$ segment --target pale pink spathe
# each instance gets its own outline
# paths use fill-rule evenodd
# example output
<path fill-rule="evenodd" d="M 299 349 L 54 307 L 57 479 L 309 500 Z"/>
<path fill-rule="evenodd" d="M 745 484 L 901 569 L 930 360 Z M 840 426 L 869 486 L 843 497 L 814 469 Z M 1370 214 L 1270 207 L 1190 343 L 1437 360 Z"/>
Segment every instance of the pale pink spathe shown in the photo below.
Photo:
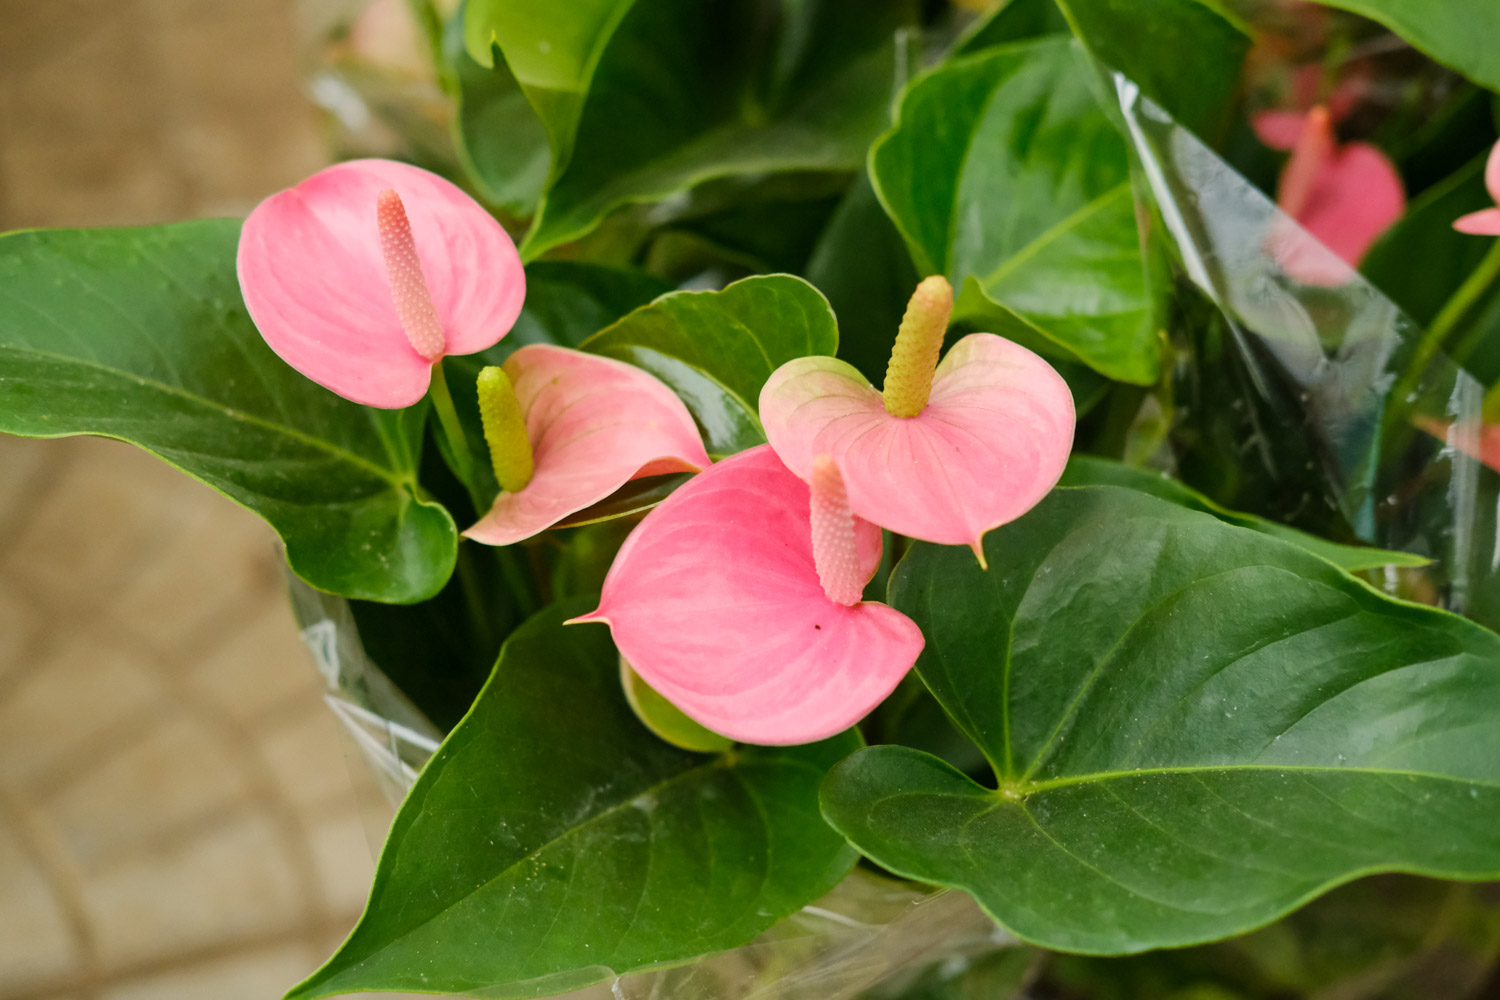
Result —
<path fill-rule="evenodd" d="M 915 623 L 894 609 L 870 601 L 842 607 L 826 597 L 815 567 L 810 534 L 808 486 L 786 469 L 768 446 L 758 446 L 721 462 L 683 486 L 644 519 L 621 548 L 606 579 L 599 609 L 577 621 L 606 621 L 622 655 L 650 685 L 691 718 L 715 732 L 749 744 L 791 745 L 824 739 L 853 725 L 887 696 L 914 663 L 925 641 Z M 857 551 L 866 580 L 879 567 L 881 539 L 878 527 L 856 520 Z"/>
<path fill-rule="evenodd" d="M 432 301 L 443 328 L 444 354 L 468 354 L 490 347 L 508 332 L 521 310 L 526 278 L 514 245 L 502 227 L 478 203 L 449 182 L 425 170 L 402 163 L 370 159 L 336 164 L 261 202 L 245 222 L 238 247 L 237 266 L 240 285 L 250 316 L 270 347 L 294 369 L 349 400 L 377 407 L 396 408 L 413 405 L 427 392 L 432 364 L 412 347 L 398 317 L 383 258 L 377 216 L 380 191 L 393 189 L 402 201 Z"/>
<path fill-rule="evenodd" d="M 917 417 L 893 417 L 885 411 L 881 395 L 852 366 L 832 358 L 808 357 L 787 363 L 773 373 L 760 394 L 759 410 L 770 444 L 793 472 L 807 479 L 818 454 L 829 454 L 841 471 L 853 513 L 895 532 L 935 543 L 970 545 L 978 553 L 983 534 L 1029 511 L 1058 482 L 1071 449 L 1075 418 L 1072 394 L 1063 378 L 1038 355 L 997 335 L 980 333 L 961 338 L 937 366 L 928 405 Z"/>
<path fill-rule="evenodd" d="M 1500 235 L 1500 207 L 1485 209 L 1465 215 L 1456 220 L 1453 225 L 1458 232 L 1474 235 Z M 1496 142 L 1486 162 L 1485 181 L 1488 192 L 1496 202 L 1500 204 L 1500 142 Z"/>
<path fill-rule="evenodd" d="M 601 501 L 633 478 L 677 472 L 698 472 L 711 464 L 690 413 L 680 399 L 658 379 L 629 364 L 574 350 L 546 345 L 529 345 L 518 349 L 504 365 L 520 404 L 533 454 L 534 474 L 522 490 L 501 493 L 487 514 L 463 535 L 486 544 L 506 545 L 531 537 L 573 513 Z"/>

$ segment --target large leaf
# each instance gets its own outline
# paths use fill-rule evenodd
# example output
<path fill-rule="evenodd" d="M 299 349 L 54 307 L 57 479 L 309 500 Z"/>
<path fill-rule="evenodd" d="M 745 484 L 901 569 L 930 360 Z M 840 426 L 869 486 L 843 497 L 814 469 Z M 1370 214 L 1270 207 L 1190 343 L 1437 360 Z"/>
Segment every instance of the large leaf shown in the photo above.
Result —
<path fill-rule="evenodd" d="M 916 619 L 929 641 L 916 669 L 959 726 L 984 751 L 998 777 L 998 789 L 980 786 L 935 758 L 898 746 L 860 751 L 831 773 L 824 790 L 824 813 L 861 850 L 893 872 L 970 891 L 994 918 L 1023 938 L 1060 950 L 1116 954 L 1218 939 L 1265 924 L 1336 884 L 1373 871 L 1396 870 L 1472 880 L 1500 876 L 1500 637 L 1454 615 L 1393 600 L 1294 546 L 1151 497 L 1112 487 L 1059 488 L 1027 516 L 987 536 L 988 574 L 964 550 L 917 544 L 892 577 L 891 603 Z"/>
<path fill-rule="evenodd" d="M 1494 90 L 1500 90 L 1500 61 L 1495 58 L 1495 39 L 1500 37 L 1500 7 L 1491 0 L 1317 0 L 1326 6 L 1338 7 L 1382 23 L 1437 61 L 1457 70 L 1474 81 Z"/>
<path fill-rule="evenodd" d="M 442 52 L 446 65 L 445 81 L 455 101 L 453 126 L 456 150 L 466 172 L 485 199 L 522 219 L 532 214 L 549 171 L 551 159 L 546 131 L 503 59 L 487 66 L 476 62 L 465 49 L 462 13 L 454 16 L 443 29 Z"/>
<path fill-rule="evenodd" d="M 1340 544 L 1268 519 L 1227 509 L 1180 482 L 1152 472 L 1097 457 L 1074 455 L 1059 483 L 1066 486 L 1115 485 L 1149 494 L 1190 509 L 1210 514 L 1225 522 L 1280 538 L 1352 572 L 1381 568 L 1386 566 L 1417 567 L 1429 565 L 1432 560 L 1413 554 L 1362 546 Z"/>
<path fill-rule="evenodd" d="M 785 171 L 852 171 L 859 166 L 869 143 L 887 123 L 890 98 L 898 82 L 896 29 L 915 20 L 912 0 L 874 0 L 853 6 L 840 0 L 637 0 L 597 0 L 567 5 L 531 0 L 472 3 L 466 19 L 470 51 L 482 62 L 493 39 L 549 132 L 553 160 L 546 193 L 521 252 L 529 259 L 558 244 L 586 235 L 610 210 L 628 203 L 657 200 L 717 177 Z"/>
<path fill-rule="evenodd" d="M 239 222 L 218 220 L 149 228 L 33 231 L 0 236 L 0 430 L 39 438 L 91 433 L 136 443 L 265 518 L 283 537 L 292 570 L 318 588 L 354 597 L 391 602 L 419 601 L 439 591 L 453 569 L 457 539 L 453 521 L 441 506 L 424 499 L 416 480 L 424 407 L 385 412 L 349 403 L 290 369 L 267 348 L 245 311 L 234 275 Z"/>
<path fill-rule="evenodd" d="M 667 383 L 685 401 L 703 431 L 710 454 L 730 455 L 765 441 L 758 416 L 759 391 L 772 372 L 787 361 L 810 355 L 834 355 L 838 345 L 837 323 L 826 300 L 812 285 L 788 274 L 746 278 L 719 291 L 670 293 L 637 310 L 584 343 L 585 349 L 637 365 Z"/>
<path fill-rule="evenodd" d="M 1181 123 L 1202 135 L 1213 137 L 1229 124 L 1231 100 L 1239 83 L 1240 67 L 1250 46 L 1250 36 L 1211 0 L 1153 0 L 1149 15 L 1144 17 L 1138 0 L 1057 0 L 1079 38 L 1109 68 L 1122 72 Z"/>
<path fill-rule="evenodd" d="M 954 317 L 987 330 L 1077 358 L 1110 378 L 1150 385 L 1158 377 L 1158 350 L 1139 247 L 1124 142 L 1091 95 L 1088 65 L 1070 41 L 1049 39 L 993 49 L 948 64 L 912 85 L 903 97 L 896 126 L 871 149 L 871 172 L 879 197 L 907 241 L 920 272 L 945 274 L 960 291 Z"/>
<path fill-rule="evenodd" d="M 425 768 L 393 823 L 364 915 L 337 955 L 288 995 L 299 1000 L 358 990 L 413 991 L 503 998 L 551 995 L 638 969 L 677 962 L 738 945 L 829 890 L 850 868 L 855 856 L 818 814 L 817 789 L 828 767 L 860 744 L 853 731 L 824 742 L 796 748 L 739 747 L 711 757 L 680 750 L 658 740 L 638 722 L 621 693 L 618 657 L 605 628 L 561 624 L 593 605 L 578 602 L 544 611 L 512 635 L 475 706 Z"/>

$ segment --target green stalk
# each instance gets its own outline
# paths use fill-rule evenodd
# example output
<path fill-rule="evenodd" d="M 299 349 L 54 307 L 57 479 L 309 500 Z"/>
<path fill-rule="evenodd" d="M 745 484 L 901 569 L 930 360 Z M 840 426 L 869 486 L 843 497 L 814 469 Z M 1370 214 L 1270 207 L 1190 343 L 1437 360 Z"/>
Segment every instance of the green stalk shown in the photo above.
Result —
<path fill-rule="evenodd" d="M 454 463 L 457 467 L 454 471 L 469 493 L 476 515 L 483 515 L 490 505 L 482 496 L 475 481 L 474 460 L 455 407 L 441 361 L 433 365 L 429 394 L 448 445 Z"/>

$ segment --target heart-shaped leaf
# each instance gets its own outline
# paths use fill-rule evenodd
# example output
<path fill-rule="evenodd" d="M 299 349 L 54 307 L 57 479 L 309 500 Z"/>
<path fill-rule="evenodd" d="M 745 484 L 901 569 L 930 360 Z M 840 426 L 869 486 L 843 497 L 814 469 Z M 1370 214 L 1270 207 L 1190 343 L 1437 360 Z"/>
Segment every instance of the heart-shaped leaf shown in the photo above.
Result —
<path fill-rule="evenodd" d="M 297 373 L 273 354 L 249 320 L 235 280 L 238 222 L 217 220 L 148 228 L 19 232 L 0 239 L 0 430 L 39 438 L 93 433 L 136 443 L 262 516 L 282 535 L 292 570 L 316 587 L 352 597 L 391 602 L 419 601 L 437 593 L 453 569 L 458 536 L 444 508 L 423 498 L 415 479 L 425 406 L 385 412 L 347 402 Z"/>
<path fill-rule="evenodd" d="M 775 369 L 789 360 L 809 355 L 834 355 L 838 345 L 837 323 L 826 300 L 814 287 L 801 279 L 784 274 L 746 278 L 718 291 L 671 293 L 633 312 L 584 343 L 583 349 L 631 363 L 660 378 L 682 398 L 701 427 L 710 455 L 730 455 L 765 441 L 756 409 L 761 388 Z"/>
<path fill-rule="evenodd" d="M 903 96 L 896 125 L 871 150 L 871 171 L 879 197 L 905 238 L 920 272 L 944 274 L 960 291 L 953 318 L 1035 348 L 1040 342 L 1115 379 L 1149 385 L 1158 377 L 1158 350 L 1139 247 L 1124 142 L 1091 95 L 1088 63 L 1071 41 L 1053 38 L 998 48 L 952 62 L 914 83 Z"/>
<path fill-rule="evenodd" d="M 358 990 L 417 992 L 513 998 L 548 996 L 646 967 L 674 963 L 739 945 L 832 888 L 851 869 L 854 854 L 817 814 L 817 790 L 827 768 L 860 744 L 852 730 L 822 743 L 783 749 L 741 747 L 708 757 L 664 744 L 641 725 L 622 696 L 617 655 L 604 629 L 562 626 L 563 620 L 591 605 L 575 602 L 545 610 L 511 635 L 479 700 L 425 768 L 392 824 L 365 913 L 339 952 L 288 997 L 302 1000 Z"/>
<path fill-rule="evenodd" d="M 487 65 L 493 40 L 547 128 L 552 148 L 552 170 L 535 222 L 522 245 L 526 259 L 591 231 L 612 209 L 631 202 L 655 201 L 719 177 L 792 171 L 852 171 L 858 169 L 870 141 L 886 124 L 899 68 L 896 29 L 916 23 L 912 0 L 869 0 L 865 3 L 729 0 L 707 6 L 698 0 L 590 0 L 562 5 L 546 0 L 473 0 L 465 17 L 470 54 Z"/>
<path fill-rule="evenodd" d="M 1500 637 L 1454 615 L 1390 599 L 1295 546 L 1147 496 L 1113 487 L 1060 488 L 1027 516 L 987 537 L 991 571 L 981 573 L 964 551 L 917 544 L 892 576 L 892 603 L 918 621 L 929 641 L 916 669 L 959 727 L 983 750 L 998 776 L 998 789 L 982 787 L 933 757 L 901 747 L 876 747 L 856 754 L 832 772 L 824 788 L 824 814 L 867 855 L 900 874 L 969 890 L 994 918 L 1021 937 L 1054 949 L 1115 954 L 1213 940 L 1263 925 L 1338 883 L 1383 869 L 1475 880 L 1500 876 Z"/>

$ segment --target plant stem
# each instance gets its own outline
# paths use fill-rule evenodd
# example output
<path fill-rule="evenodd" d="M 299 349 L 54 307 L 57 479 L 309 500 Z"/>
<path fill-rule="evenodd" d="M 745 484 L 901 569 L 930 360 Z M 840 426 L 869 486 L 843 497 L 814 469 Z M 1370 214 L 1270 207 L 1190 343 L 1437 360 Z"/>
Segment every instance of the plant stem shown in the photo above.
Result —
<path fill-rule="evenodd" d="M 488 502 L 482 497 L 475 481 L 473 456 L 453 402 L 441 361 L 432 366 L 432 377 L 429 390 L 429 395 L 448 444 L 453 463 L 456 467 L 454 471 L 469 493 L 476 515 L 483 515 L 488 508 Z"/>
<path fill-rule="evenodd" d="M 1478 300 L 1500 276 L 1500 239 L 1495 239 L 1489 251 L 1475 269 L 1447 302 L 1428 328 L 1418 345 L 1409 370 L 1420 377 L 1461 321 L 1472 309 Z M 1464 343 L 1465 352 L 1450 352 L 1456 362 L 1461 364 L 1472 344 Z"/>

